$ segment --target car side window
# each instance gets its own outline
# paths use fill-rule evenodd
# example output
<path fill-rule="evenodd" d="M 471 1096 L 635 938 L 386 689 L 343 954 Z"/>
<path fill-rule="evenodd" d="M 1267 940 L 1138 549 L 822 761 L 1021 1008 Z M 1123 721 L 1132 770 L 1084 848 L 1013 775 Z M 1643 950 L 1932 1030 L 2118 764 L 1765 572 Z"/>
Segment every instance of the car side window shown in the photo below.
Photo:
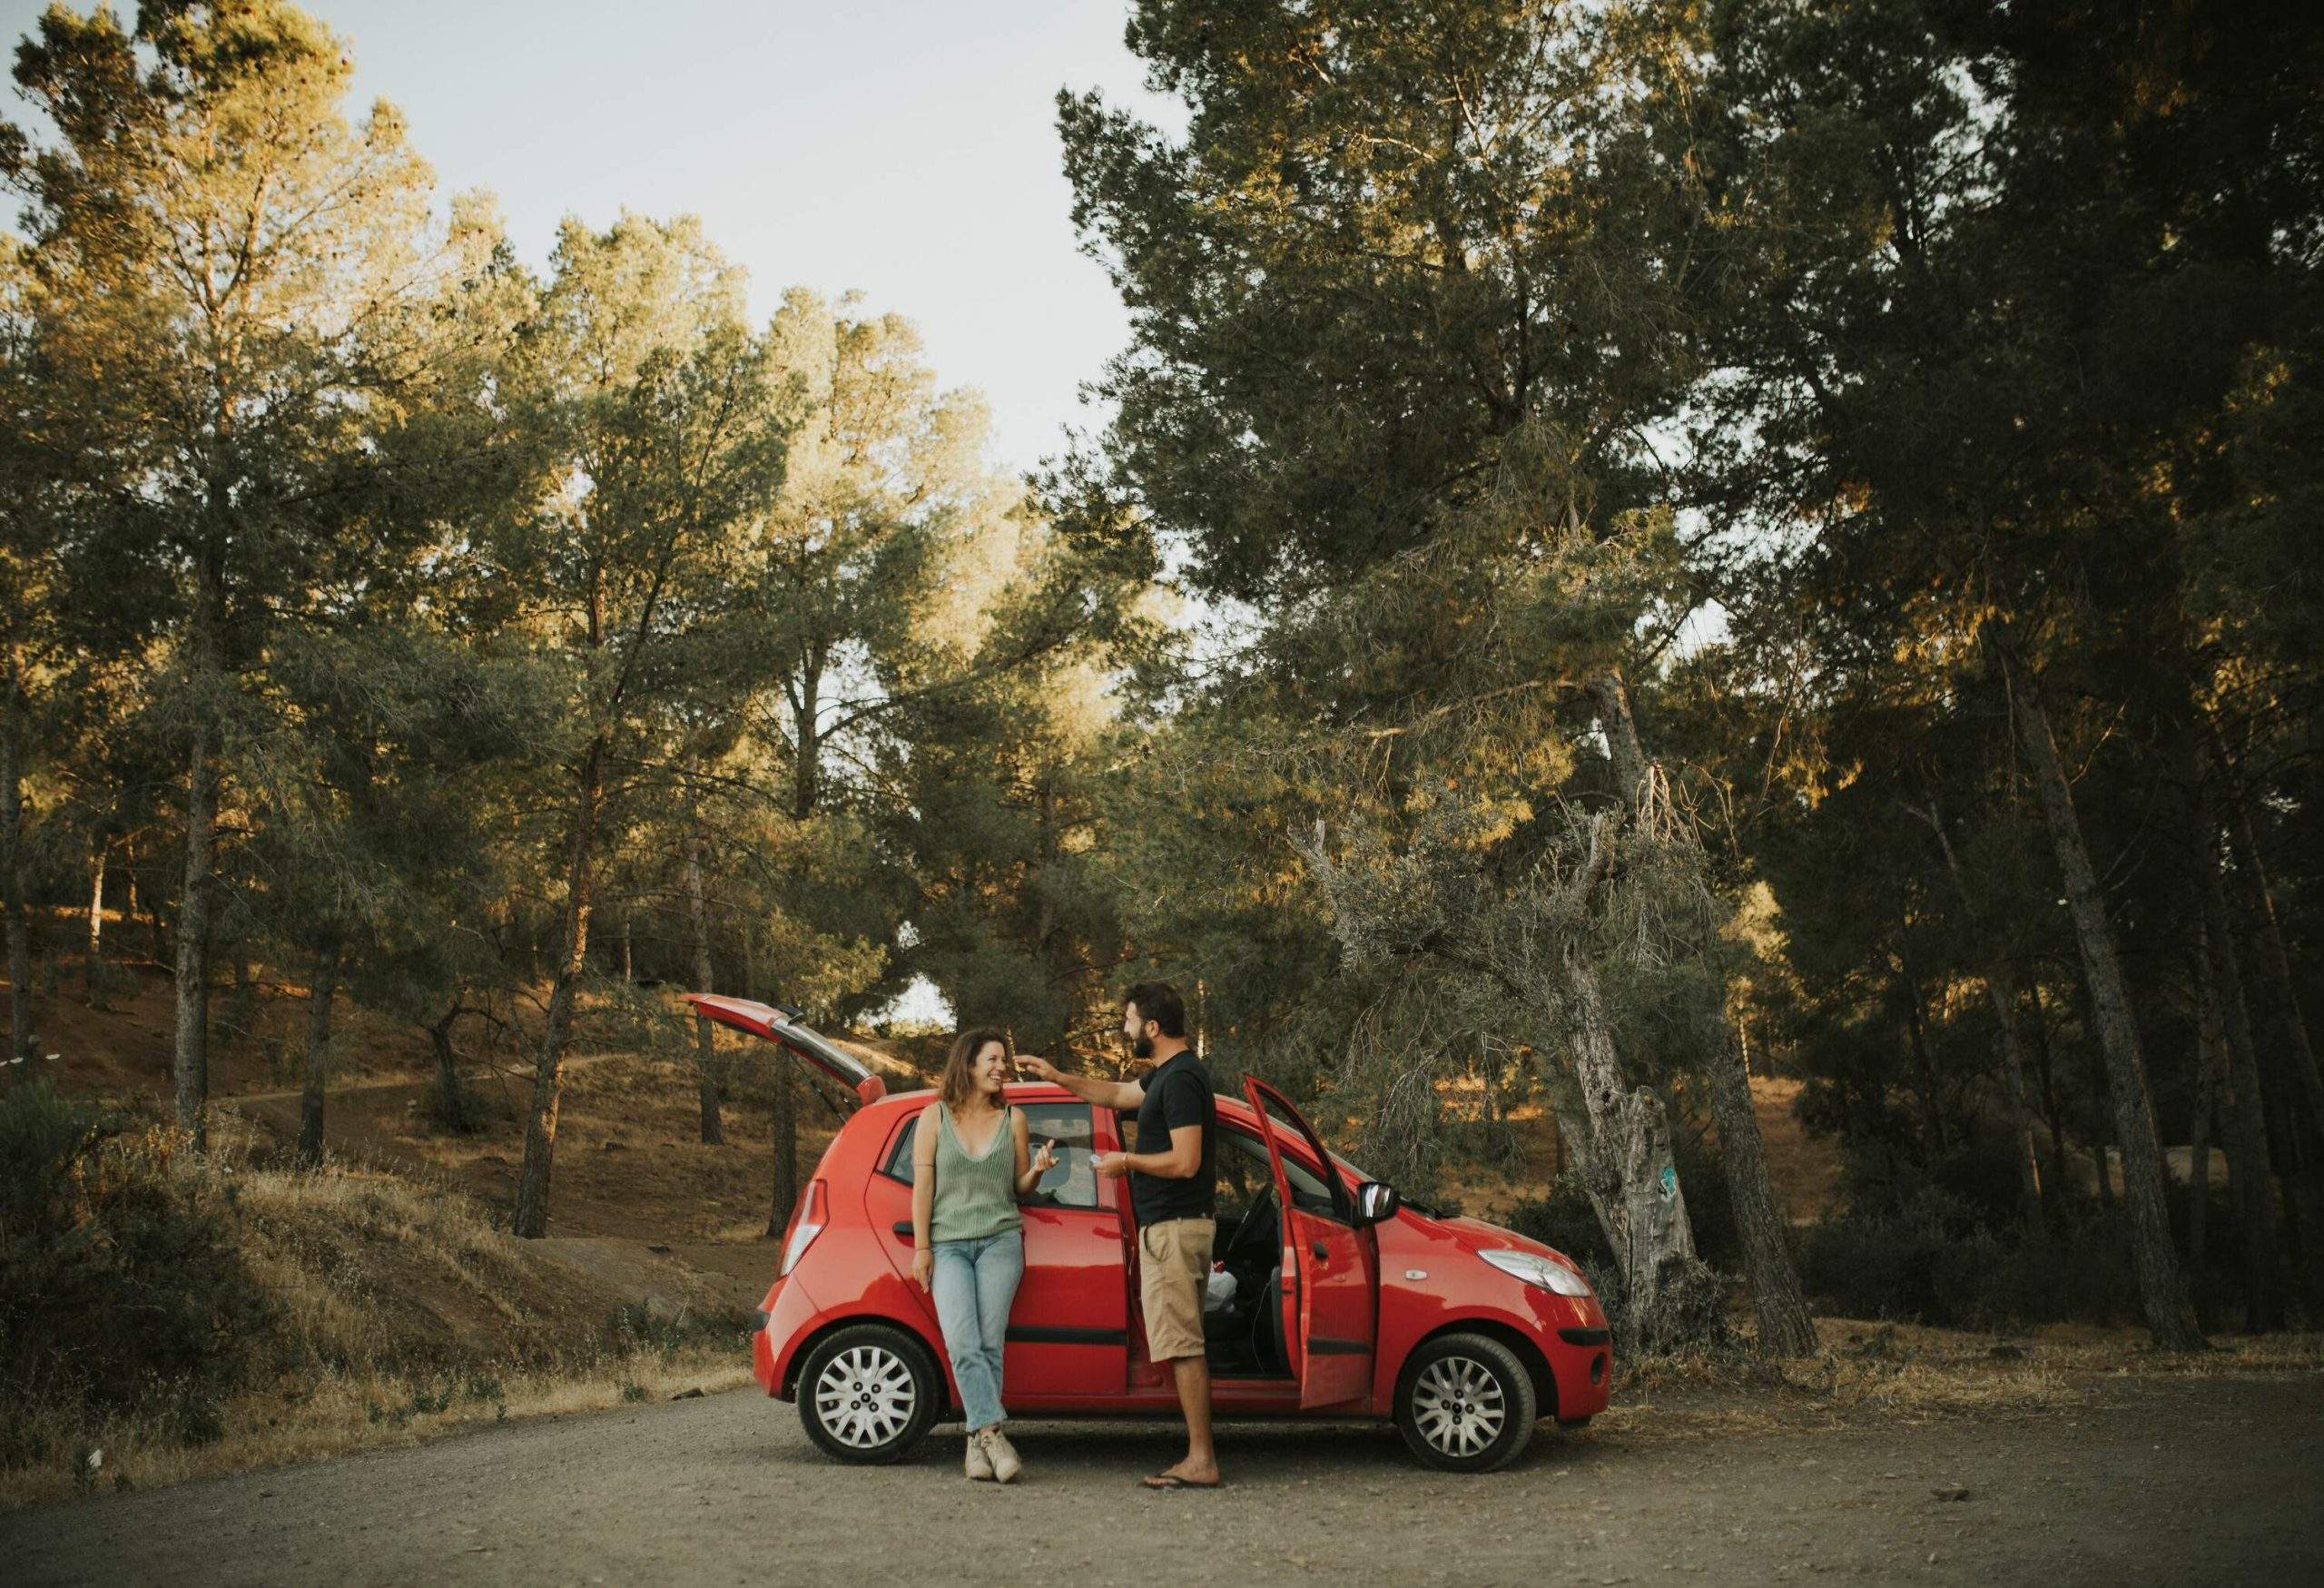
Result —
<path fill-rule="evenodd" d="M 1215 1139 L 1213 1159 L 1220 1212 L 1237 1217 L 1247 1210 L 1262 1188 L 1272 1189 L 1272 1171 L 1265 1145 L 1256 1135 L 1221 1119 Z M 1302 1210 L 1339 1218 L 1329 1186 L 1297 1158 L 1286 1153 L 1284 1161 L 1293 1203 Z M 1135 1143 L 1137 1121 L 1134 1110 L 1118 1114 L 1122 1140 Z"/>
<path fill-rule="evenodd" d="M 1343 1222 L 1350 1222 L 1353 1210 L 1344 1204 L 1343 1192 L 1306 1168 L 1286 1149 L 1283 1155 L 1293 1201 L 1301 1210 Z M 1295 1121 L 1279 1117 L 1271 1104 L 1266 1115 L 1278 1145 L 1296 1141 L 1311 1150 L 1324 1150 Z"/>
<path fill-rule="evenodd" d="M 1042 1139 L 1055 1141 L 1058 1165 L 1047 1171 L 1027 1201 L 1042 1205 L 1094 1209 L 1100 1206 L 1098 1182 L 1092 1164 L 1094 1129 L 1091 1107 L 1084 1102 L 1047 1102 L 1019 1106 L 1028 1120 L 1029 1149 L 1037 1152 Z M 914 1181 L 913 1143 L 923 1120 L 934 1129 L 930 1113 L 925 1108 L 904 1125 L 882 1165 L 881 1172 L 909 1186 Z"/>

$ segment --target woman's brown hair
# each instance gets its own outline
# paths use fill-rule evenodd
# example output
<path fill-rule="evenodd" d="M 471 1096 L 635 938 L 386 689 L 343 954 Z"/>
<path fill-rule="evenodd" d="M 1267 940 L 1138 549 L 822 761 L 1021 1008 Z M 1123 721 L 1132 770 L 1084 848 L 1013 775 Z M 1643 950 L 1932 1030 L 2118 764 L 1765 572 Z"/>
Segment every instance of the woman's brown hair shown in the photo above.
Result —
<path fill-rule="evenodd" d="M 951 1045 L 939 1087 L 940 1099 L 947 1107 L 956 1110 L 966 1101 L 972 1090 L 972 1070 L 979 1054 L 987 1044 L 1001 1044 L 1005 1056 L 1010 1052 L 1008 1036 L 997 1028 L 978 1027 L 961 1031 Z"/>

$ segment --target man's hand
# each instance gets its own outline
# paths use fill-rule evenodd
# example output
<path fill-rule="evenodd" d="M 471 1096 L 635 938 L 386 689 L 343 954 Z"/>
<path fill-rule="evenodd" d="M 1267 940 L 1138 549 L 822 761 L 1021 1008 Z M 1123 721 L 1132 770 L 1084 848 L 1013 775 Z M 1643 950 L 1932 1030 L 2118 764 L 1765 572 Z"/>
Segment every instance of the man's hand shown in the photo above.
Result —
<path fill-rule="evenodd" d="M 1129 1172 L 1128 1155 L 1124 1153 L 1102 1153 L 1092 1155 L 1092 1169 L 1100 1179 L 1113 1179 L 1121 1178 Z"/>
<path fill-rule="evenodd" d="M 1018 1055 L 1016 1062 L 1020 1076 L 1032 1080 L 1054 1082 L 1059 1079 L 1059 1071 L 1045 1058 L 1030 1055 Z"/>

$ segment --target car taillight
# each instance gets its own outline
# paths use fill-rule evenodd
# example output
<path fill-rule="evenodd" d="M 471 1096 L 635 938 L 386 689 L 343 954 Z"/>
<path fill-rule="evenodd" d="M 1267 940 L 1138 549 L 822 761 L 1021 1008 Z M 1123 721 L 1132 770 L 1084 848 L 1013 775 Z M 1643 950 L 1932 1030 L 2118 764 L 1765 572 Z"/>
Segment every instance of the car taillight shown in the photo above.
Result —
<path fill-rule="evenodd" d="M 812 1181 L 793 1223 L 778 1271 L 778 1277 L 787 1277 L 812 1242 L 822 1231 L 827 1222 L 825 1208 L 825 1184 L 821 1179 Z"/>

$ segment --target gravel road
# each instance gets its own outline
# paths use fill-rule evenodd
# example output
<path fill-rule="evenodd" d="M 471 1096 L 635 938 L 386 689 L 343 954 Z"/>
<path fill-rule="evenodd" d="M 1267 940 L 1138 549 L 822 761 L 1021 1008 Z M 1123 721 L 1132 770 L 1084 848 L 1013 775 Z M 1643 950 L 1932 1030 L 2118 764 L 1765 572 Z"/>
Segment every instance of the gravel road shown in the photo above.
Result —
<path fill-rule="evenodd" d="M 1341 1582 L 1485 1583 L 1791 1581 L 1823 1574 L 1886 1581 L 2038 1584 L 2324 1581 L 2324 1376 L 2286 1376 L 2257 1380 L 2119 1380 L 2099 1386 L 2074 1410 L 2037 1418 L 1677 1439 L 1652 1427 L 1542 1435 L 1515 1469 L 1486 1478 L 1445 1478 L 1411 1465 L 1392 1432 L 1349 1426 L 1228 1426 L 1221 1442 L 1231 1486 L 1216 1494 L 1144 1494 L 1134 1482 L 1177 1454 L 1167 1425 L 1026 1424 L 1018 1430 L 1029 1471 L 1017 1488 L 970 1485 L 958 1475 L 958 1434 L 943 1430 L 907 1465 L 865 1470 L 830 1464 L 806 1444 L 792 1409 L 748 1393 L 500 1427 L 400 1450 L 0 1515 L 0 1576 L 12 1583 L 683 1583 L 899 1584 L 963 1582 L 1063 1588 L 1114 1583 Z"/>

